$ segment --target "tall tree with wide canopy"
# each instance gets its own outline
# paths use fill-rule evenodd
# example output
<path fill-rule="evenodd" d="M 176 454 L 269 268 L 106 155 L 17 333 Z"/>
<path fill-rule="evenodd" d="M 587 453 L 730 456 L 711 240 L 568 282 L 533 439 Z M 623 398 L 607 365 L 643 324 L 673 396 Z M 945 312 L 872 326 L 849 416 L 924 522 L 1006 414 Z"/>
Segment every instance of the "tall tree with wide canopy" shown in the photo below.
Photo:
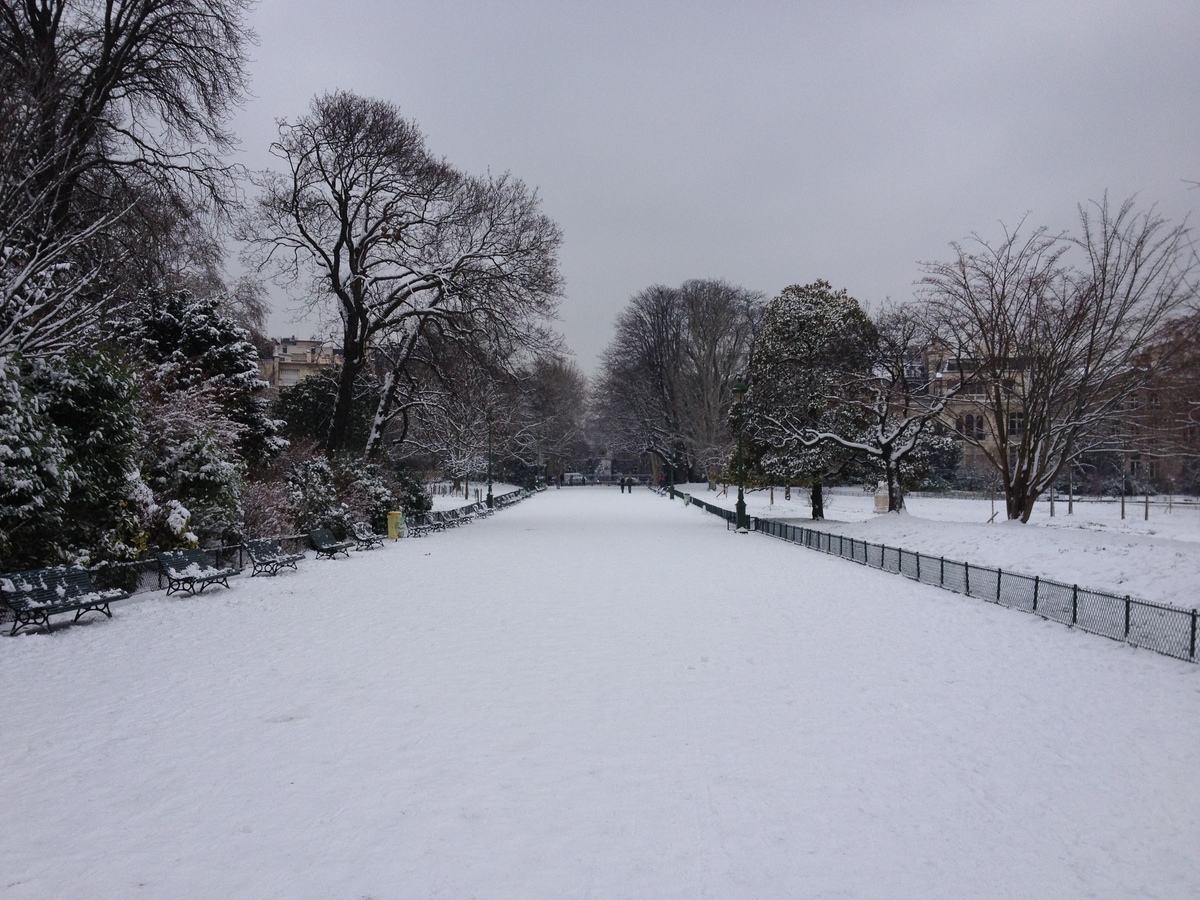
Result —
<path fill-rule="evenodd" d="M 26 170 L 35 175 L 30 189 L 52 234 L 66 227 L 84 192 L 93 193 L 92 204 L 104 208 L 114 185 L 186 199 L 222 203 L 230 198 L 236 172 L 219 156 L 235 144 L 226 121 L 247 90 L 247 49 L 255 38 L 244 22 L 251 0 L 26 0 L 0 4 L 0 75 L 5 83 L 7 125 L 20 135 Z"/>
<path fill-rule="evenodd" d="M 146 237 L 168 220 L 222 208 L 235 194 L 237 170 L 220 159 L 235 143 L 226 121 L 246 92 L 247 46 L 255 39 L 244 23 L 249 0 L 28 0 L 0 5 L 0 354 L 18 352 L 28 358 L 62 352 L 94 327 L 132 267 L 120 263 L 145 258 Z"/>
<path fill-rule="evenodd" d="M 733 441 L 728 422 L 736 376 L 746 368 L 761 309 L 761 295 L 719 280 L 689 280 L 677 289 L 657 284 L 636 294 L 617 318 L 616 333 L 604 353 L 595 393 L 597 428 L 611 450 L 652 453 L 675 472 L 715 472 L 728 456 Z"/>
<path fill-rule="evenodd" d="M 1080 233 L 1062 238 L 1040 227 L 1025 237 L 1018 228 L 992 244 L 976 236 L 974 251 L 954 243 L 954 259 L 925 264 L 924 300 L 939 337 L 948 344 L 963 378 L 973 380 L 975 390 L 961 392 L 988 419 L 991 434 L 963 436 L 981 450 L 1000 474 L 1009 519 L 1027 522 L 1035 503 L 1071 462 L 1086 452 L 1128 449 L 1119 445 L 1129 411 L 1159 369 L 1170 364 L 1174 345 L 1162 342 L 1157 353 L 1147 353 L 1157 334 L 1197 298 L 1196 258 L 1187 227 L 1170 224 L 1152 209 L 1138 213 L 1131 200 L 1113 208 L 1106 198 L 1079 209 Z"/>
<path fill-rule="evenodd" d="M 466 177 L 429 153 L 418 127 L 387 102 L 340 91 L 315 98 L 306 116 L 280 124 L 279 139 L 271 148 L 285 170 L 260 177 L 261 196 L 241 230 L 256 265 L 274 265 L 279 276 L 319 308 L 332 299 L 340 321 L 342 369 L 326 452 L 348 451 L 347 434 L 355 380 L 376 352 L 383 377 L 379 405 L 365 451 L 368 458 L 380 449 L 384 429 L 393 416 L 402 376 L 432 324 L 461 341 L 491 348 L 498 359 L 510 359 L 557 342 L 546 323 L 556 310 L 561 285 L 556 256 L 561 237 L 557 226 L 541 212 L 537 194 L 511 175 L 481 178 Z"/>

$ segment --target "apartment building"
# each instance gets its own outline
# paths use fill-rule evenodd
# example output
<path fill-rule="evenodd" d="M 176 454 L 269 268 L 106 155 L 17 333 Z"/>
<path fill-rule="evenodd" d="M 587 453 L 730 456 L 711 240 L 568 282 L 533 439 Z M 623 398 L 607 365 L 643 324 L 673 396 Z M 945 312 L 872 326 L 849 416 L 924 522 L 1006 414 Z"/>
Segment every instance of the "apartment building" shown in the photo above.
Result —
<path fill-rule="evenodd" d="M 310 375 L 339 364 L 341 357 L 341 351 L 331 349 L 328 343 L 315 340 L 300 340 L 294 336 L 272 340 L 272 355 L 268 358 L 259 358 L 260 377 L 276 388 L 288 387 L 298 383 Z"/>

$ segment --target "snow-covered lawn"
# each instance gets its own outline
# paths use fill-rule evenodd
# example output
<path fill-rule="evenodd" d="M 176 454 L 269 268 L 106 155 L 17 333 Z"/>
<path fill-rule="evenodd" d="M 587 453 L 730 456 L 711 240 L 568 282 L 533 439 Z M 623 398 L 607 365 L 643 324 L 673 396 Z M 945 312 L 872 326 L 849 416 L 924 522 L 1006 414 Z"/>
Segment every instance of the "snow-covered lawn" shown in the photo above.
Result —
<path fill-rule="evenodd" d="M 789 521 L 828 532 L 850 535 L 870 542 L 1051 579 L 1151 601 L 1186 607 L 1200 606 L 1200 502 L 1174 502 L 1169 509 L 1161 498 L 1151 507 L 1148 521 L 1141 503 L 1128 503 L 1123 521 L 1118 502 L 1076 502 L 1073 515 L 1068 515 L 1066 501 L 1056 503 L 1055 517 L 1049 515 L 1049 503 L 1039 502 L 1029 524 L 1005 522 L 1002 497 L 995 503 L 996 521 L 989 524 L 994 510 L 990 500 L 915 496 L 906 498 L 906 512 L 899 515 L 873 515 L 873 497 L 857 489 L 836 489 L 827 496 L 824 522 L 812 522 L 807 490 L 794 490 L 791 501 L 784 500 L 782 490 L 775 491 L 773 504 L 768 490 L 747 493 L 748 514 Z M 734 509 L 737 488 L 711 493 L 703 483 L 680 487 L 709 503 Z"/>
<path fill-rule="evenodd" d="M 733 535 L 719 519 L 645 492 L 576 488 L 550 491 L 470 526 L 334 561 L 309 561 L 277 578 L 240 578 L 193 599 L 143 595 L 116 606 L 113 618 L 0 642 L 3 764 L 0 768 L 0 897 L 302 898 L 827 897 L 897 898 L 1200 897 L 1200 668 L 761 537 Z"/>

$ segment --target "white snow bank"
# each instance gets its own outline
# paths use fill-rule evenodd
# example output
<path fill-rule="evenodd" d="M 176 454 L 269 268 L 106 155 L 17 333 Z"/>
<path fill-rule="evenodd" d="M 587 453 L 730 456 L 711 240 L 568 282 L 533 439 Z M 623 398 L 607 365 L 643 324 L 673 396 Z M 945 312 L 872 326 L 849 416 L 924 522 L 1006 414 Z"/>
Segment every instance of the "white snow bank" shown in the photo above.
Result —
<path fill-rule="evenodd" d="M 1056 502 L 1056 516 L 1049 517 L 1049 503 L 1039 503 L 1028 525 L 1004 521 L 1003 502 L 997 503 L 997 520 L 989 524 L 993 506 L 988 500 L 912 496 L 906 499 L 906 514 L 874 515 L 872 496 L 859 490 L 836 490 L 827 497 L 824 521 L 812 521 L 807 490 L 795 490 L 789 503 L 777 489 L 772 505 L 768 491 L 756 491 L 746 495 L 749 515 L 783 520 L 828 532 L 849 535 L 875 543 L 1092 588 L 1190 608 L 1200 605 L 1200 503 L 1152 506 L 1150 521 L 1143 519 L 1143 505 L 1127 505 L 1126 519 L 1121 521 L 1118 502 L 1076 502 L 1074 515 L 1067 515 L 1067 502 Z M 680 488 L 703 500 L 732 510 L 736 502 L 736 487 L 723 495 L 700 484 Z"/>

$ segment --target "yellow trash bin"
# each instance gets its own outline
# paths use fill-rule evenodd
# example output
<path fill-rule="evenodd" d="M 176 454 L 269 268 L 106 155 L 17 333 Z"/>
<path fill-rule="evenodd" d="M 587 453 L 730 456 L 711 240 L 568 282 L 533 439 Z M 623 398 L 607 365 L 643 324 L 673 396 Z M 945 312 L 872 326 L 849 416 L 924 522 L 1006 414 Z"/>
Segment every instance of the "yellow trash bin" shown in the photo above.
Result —
<path fill-rule="evenodd" d="M 392 511 L 387 514 L 387 523 L 388 537 L 393 540 L 397 540 L 403 536 L 403 512 Z"/>

